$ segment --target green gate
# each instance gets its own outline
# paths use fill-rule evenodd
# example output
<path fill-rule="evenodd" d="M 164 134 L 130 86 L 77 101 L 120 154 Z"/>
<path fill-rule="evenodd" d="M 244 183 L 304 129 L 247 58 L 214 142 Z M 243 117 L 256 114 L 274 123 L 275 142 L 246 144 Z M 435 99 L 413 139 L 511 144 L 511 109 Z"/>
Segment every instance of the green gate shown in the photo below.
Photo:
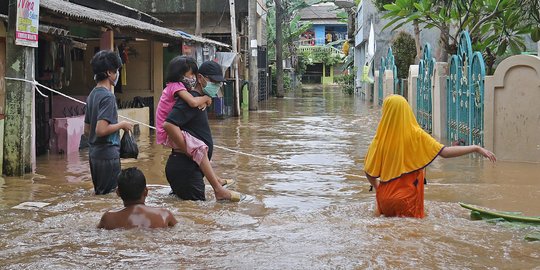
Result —
<path fill-rule="evenodd" d="M 484 91 L 485 65 L 481 52 L 472 52 L 472 46 L 470 37 L 468 31 L 463 31 L 460 36 L 457 55 L 452 55 L 450 63 L 450 75 L 447 81 L 447 113 L 448 117 L 447 124 L 447 139 L 451 141 L 466 145 L 475 144 L 483 146 L 484 112 Z"/>
<path fill-rule="evenodd" d="M 419 68 L 417 82 L 417 119 L 420 126 L 427 132 L 431 134 L 432 132 L 432 78 L 436 61 L 432 56 L 430 43 L 427 43 L 424 47 L 423 56 L 419 63 Z"/>
<path fill-rule="evenodd" d="M 394 94 L 397 94 L 398 92 L 398 83 L 399 81 L 397 73 L 397 68 L 395 64 L 395 60 L 391 46 L 390 48 L 388 48 L 386 60 L 386 70 L 390 70 L 393 71 L 393 75 L 394 81 L 393 80 L 394 88 Z"/>

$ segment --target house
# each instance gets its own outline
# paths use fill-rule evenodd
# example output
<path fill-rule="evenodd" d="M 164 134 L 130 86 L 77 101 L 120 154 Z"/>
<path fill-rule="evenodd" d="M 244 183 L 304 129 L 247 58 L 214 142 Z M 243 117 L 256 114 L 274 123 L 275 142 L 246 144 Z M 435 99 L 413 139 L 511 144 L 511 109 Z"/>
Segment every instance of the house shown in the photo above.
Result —
<path fill-rule="evenodd" d="M 177 0 L 168 1 L 146 0 L 119 0 L 119 2 L 147 13 L 163 21 L 164 26 L 173 29 L 181 29 L 185 35 L 192 35 L 197 34 L 203 37 L 221 42 L 232 46 L 230 0 Z M 266 16 L 267 8 L 264 0 L 249 0 L 257 2 L 257 34 L 257 47 L 259 90 L 259 100 L 268 99 L 269 87 L 267 57 Z M 248 25 L 248 0 L 237 0 L 235 4 L 236 32 L 238 46 L 237 50 L 240 54 L 238 71 L 240 81 L 248 81 L 250 77 L 247 73 L 250 48 Z M 164 65 L 178 53 L 180 48 L 171 46 L 164 53 Z M 234 73 L 231 69 L 227 69 L 225 74 L 231 88 L 234 80 Z M 225 93 L 225 105 L 232 103 L 233 96 Z M 199 24 L 197 28 L 197 1 L 201 3 L 200 8 Z M 217 59 L 223 65 L 226 59 Z M 220 53 L 217 57 L 223 57 Z M 186 47 L 181 49 L 190 49 Z"/>
<path fill-rule="evenodd" d="M 312 22 L 312 27 L 300 36 L 299 49 L 300 51 L 313 54 L 322 53 L 329 55 L 336 55 L 343 59 L 344 55 L 341 50 L 343 41 L 347 40 L 347 23 L 339 20 L 338 13 L 343 10 L 330 3 L 328 4 L 320 4 L 311 6 L 300 10 L 301 22 Z M 306 72 L 302 76 L 303 83 L 311 83 L 334 84 L 334 76 L 342 73 L 342 64 L 328 65 L 319 60 L 314 60 L 312 65 L 308 66 Z"/>
<path fill-rule="evenodd" d="M 365 57 L 368 45 L 368 41 L 371 23 L 373 24 L 376 48 L 375 47 L 374 63 L 371 70 L 378 70 L 381 57 L 386 56 L 388 50 L 397 34 L 402 31 L 412 35 L 414 31 L 412 24 L 410 23 L 404 25 L 398 29 L 394 30 L 390 27 L 383 30 L 383 28 L 392 20 L 388 19 L 382 19 L 384 12 L 379 11 L 372 1 L 361 1 L 357 8 L 356 17 L 356 32 L 354 46 L 354 65 L 356 68 L 356 89 L 360 90 L 366 85 L 361 81 L 363 68 L 366 63 Z M 436 53 L 440 50 L 438 45 L 439 29 L 422 29 L 420 40 L 423 46 L 427 41 Z"/>
<path fill-rule="evenodd" d="M 69 154 L 74 151 L 78 151 L 83 125 L 84 105 L 40 87 L 41 94 L 36 94 L 33 102 L 34 88 L 29 83 L 3 78 L 8 77 L 35 79 L 38 83 L 84 102 L 95 84 L 89 63 L 95 52 L 105 49 L 117 51 L 122 59 L 121 79 L 114 91 L 120 108 L 119 114 L 127 116 L 146 124 L 153 124 L 153 110 L 159 100 L 163 87 L 163 55 L 169 45 L 183 47 L 186 43 L 193 48 L 210 52 L 228 49 L 229 45 L 216 41 L 193 35 L 184 35 L 175 30 L 161 26 L 162 21 L 148 14 L 110 0 L 40 0 L 38 6 L 33 7 L 34 11 L 39 10 L 39 31 L 36 35 L 36 48 L 20 46 L 13 44 L 17 5 L 9 6 L 6 0 L 0 6 L 0 137 L 4 144 L 4 171 L 8 175 L 21 175 L 32 171 L 35 166 L 35 156 L 49 152 Z M 214 55 L 210 53 L 201 55 L 206 60 L 213 59 Z M 141 132 L 148 132 L 147 128 L 141 126 Z M 20 68 L 20 63 L 24 63 L 26 67 Z"/>

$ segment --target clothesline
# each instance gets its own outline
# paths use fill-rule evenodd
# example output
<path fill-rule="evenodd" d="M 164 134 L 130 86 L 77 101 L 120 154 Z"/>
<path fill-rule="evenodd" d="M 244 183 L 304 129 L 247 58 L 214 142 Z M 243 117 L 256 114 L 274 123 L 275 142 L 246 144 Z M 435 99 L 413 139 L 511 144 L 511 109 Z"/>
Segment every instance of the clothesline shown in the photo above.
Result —
<path fill-rule="evenodd" d="M 304 165 L 292 163 L 287 161 L 256 155 L 243 152 L 225 147 L 216 145 L 213 147 L 234 153 L 242 155 L 265 160 L 270 161 L 275 163 L 279 163 L 300 168 L 313 171 L 318 171 L 322 173 L 329 174 L 337 174 L 350 177 L 366 179 L 366 177 L 361 175 L 352 174 L 339 172 L 332 172 L 324 171 Z M 44 97 L 48 97 L 38 90 L 38 86 L 60 95 L 73 101 L 86 105 L 86 102 L 84 102 L 41 84 L 35 80 L 33 81 L 25 79 L 17 78 L 5 77 L 5 79 L 26 82 L 32 84 L 37 92 Z M 139 121 L 120 115 L 118 116 L 127 120 L 155 130 L 155 127 Z"/>

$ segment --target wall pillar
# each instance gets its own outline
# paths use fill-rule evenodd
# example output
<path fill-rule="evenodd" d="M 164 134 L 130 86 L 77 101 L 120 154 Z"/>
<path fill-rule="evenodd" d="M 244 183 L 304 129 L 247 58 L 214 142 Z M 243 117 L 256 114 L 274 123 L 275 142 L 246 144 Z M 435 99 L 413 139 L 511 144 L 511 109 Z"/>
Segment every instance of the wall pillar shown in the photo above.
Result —
<path fill-rule="evenodd" d="M 25 82 L 10 80 L 6 80 L 6 87 L 5 127 L 4 148 L 4 157 L 3 172 L 8 176 L 22 176 L 26 173 L 31 173 L 34 169 L 35 151 L 33 151 L 32 139 L 34 134 L 32 134 L 33 118 L 32 114 L 34 106 L 34 92 L 32 84 Z M 15 45 L 15 32 L 17 5 L 17 0 L 9 0 L 9 20 L 6 44 L 6 77 L 19 78 L 25 79 L 30 81 L 34 81 L 35 67 L 34 48 L 30 47 Z"/>
<path fill-rule="evenodd" d="M 540 163 L 540 120 L 538 112 L 538 104 L 540 100 L 540 57 L 528 55 L 516 55 L 505 59 L 498 65 L 493 76 L 486 76 L 485 80 L 484 103 L 484 144 L 486 148 L 490 149 L 496 154 L 498 159 L 506 161 L 527 162 Z"/>
<path fill-rule="evenodd" d="M 437 62 L 434 67 L 432 82 L 432 125 L 432 133 L 435 138 L 442 140 L 446 138 L 447 128 L 447 101 L 446 80 L 448 72 L 448 63 L 442 62 Z"/>
<path fill-rule="evenodd" d="M 378 98 L 379 80 L 379 70 L 375 70 L 374 73 L 374 77 L 373 92 L 368 91 L 366 100 L 369 104 L 371 98 L 374 105 L 378 106 Z"/>
<path fill-rule="evenodd" d="M 417 65 L 410 65 L 409 69 L 408 78 L 408 94 L 407 98 L 415 116 L 416 116 L 417 112 L 417 90 L 418 76 L 419 66 Z"/>
<path fill-rule="evenodd" d="M 100 39 L 100 50 L 111 50 L 111 52 L 114 48 L 114 33 L 112 30 L 108 29 L 103 32 Z"/>
<path fill-rule="evenodd" d="M 387 70 L 384 72 L 383 83 L 383 101 L 388 96 L 394 94 L 394 86 L 395 88 L 394 81 L 394 76 L 393 71 L 389 70 Z"/>

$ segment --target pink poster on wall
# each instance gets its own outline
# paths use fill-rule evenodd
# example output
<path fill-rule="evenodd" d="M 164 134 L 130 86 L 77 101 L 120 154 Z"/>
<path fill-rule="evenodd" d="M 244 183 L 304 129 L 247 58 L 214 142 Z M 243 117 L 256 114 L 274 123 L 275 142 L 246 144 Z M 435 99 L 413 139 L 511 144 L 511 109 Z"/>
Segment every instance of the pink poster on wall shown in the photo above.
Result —
<path fill-rule="evenodd" d="M 39 0 L 18 0 L 17 3 L 16 31 L 16 37 L 15 44 L 17 45 L 33 47 L 38 47 L 39 14 Z"/>

